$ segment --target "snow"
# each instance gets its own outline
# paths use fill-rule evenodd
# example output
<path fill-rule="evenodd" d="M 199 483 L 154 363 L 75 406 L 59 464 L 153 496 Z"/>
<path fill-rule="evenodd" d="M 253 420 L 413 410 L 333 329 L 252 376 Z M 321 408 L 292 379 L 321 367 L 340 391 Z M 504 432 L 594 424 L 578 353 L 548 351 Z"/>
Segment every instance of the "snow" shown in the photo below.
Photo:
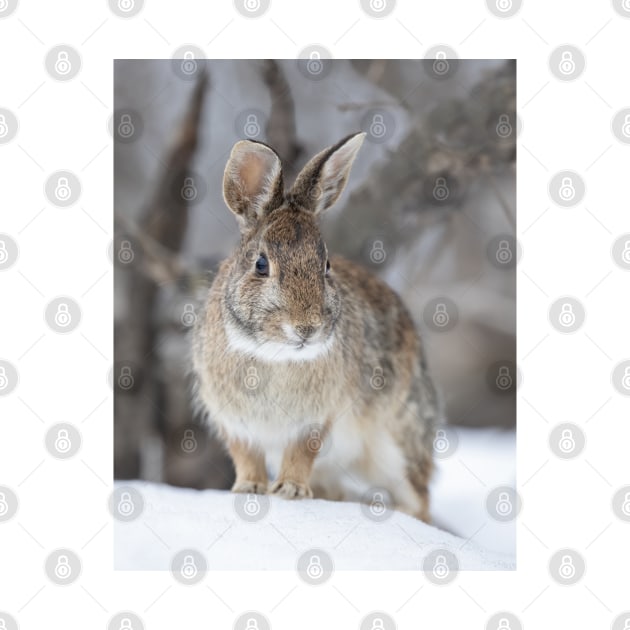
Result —
<path fill-rule="evenodd" d="M 437 461 L 437 471 L 431 488 L 433 521 L 440 527 L 466 539 L 474 534 L 474 541 L 483 547 L 515 556 L 516 544 L 516 526 L 514 520 L 504 523 L 491 519 L 486 508 L 486 499 L 492 489 L 502 485 L 516 488 L 516 438 L 515 431 L 495 429 L 471 429 L 457 428 L 456 432 L 459 440 L 458 448 L 451 457 Z"/>
<path fill-rule="evenodd" d="M 461 570 L 515 570 L 515 522 L 500 523 L 490 517 L 485 506 L 487 496 L 494 486 L 515 485 L 515 433 L 486 429 L 457 429 L 459 444 L 456 452 L 449 458 L 437 461 L 437 473 L 432 489 L 432 511 L 435 525 L 428 525 L 400 512 L 391 512 L 387 520 L 377 521 L 366 517 L 365 507 L 355 503 L 318 500 L 287 501 L 270 496 L 269 510 L 259 522 L 247 522 L 235 511 L 235 501 L 244 496 L 218 490 L 198 491 L 139 481 L 115 483 L 117 490 L 132 488 L 141 493 L 144 503 L 141 516 L 128 522 L 115 521 L 115 565 L 117 570 L 168 570 L 176 553 L 183 549 L 195 549 L 206 557 L 209 570 L 294 570 L 299 555 L 312 548 L 324 549 L 333 557 L 336 570 L 421 570 L 423 557 L 439 547 L 455 552 Z"/>

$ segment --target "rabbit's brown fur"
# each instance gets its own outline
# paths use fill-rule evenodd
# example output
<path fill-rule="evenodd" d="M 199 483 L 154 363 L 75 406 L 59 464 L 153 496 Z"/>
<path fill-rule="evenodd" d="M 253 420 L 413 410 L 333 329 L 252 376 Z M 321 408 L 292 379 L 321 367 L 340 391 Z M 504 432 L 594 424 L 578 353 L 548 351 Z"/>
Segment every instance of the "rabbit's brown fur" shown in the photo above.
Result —
<path fill-rule="evenodd" d="M 319 213 L 329 207 L 341 193 L 364 134 L 357 134 L 318 154 L 305 167 L 290 191 L 285 194 L 279 158 L 263 143 L 244 141 L 236 144 L 226 167 L 223 195 L 240 222 L 242 237 L 240 246 L 221 266 L 194 332 L 194 366 L 199 401 L 226 444 L 237 470 L 233 491 L 275 494 L 286 498 L 305 497 L 364 500 L 370 491 L 387 492 L 394 506 L 428 521 L 428 484 L 432 470 L 432 443 L 438 408 L 435 391 L 427 372 L 421 341 L 402 301 L 386 284 L 357 265 L 334 255 L 330 259 L 330 273 L 326 273 L 328 254 L 317 224 Z M 263 254 L 268 262 L 268 277 L 256 272 L 257 259 Z M 267 468 L 277 473 L 276 481 L 268 487 Z"/>

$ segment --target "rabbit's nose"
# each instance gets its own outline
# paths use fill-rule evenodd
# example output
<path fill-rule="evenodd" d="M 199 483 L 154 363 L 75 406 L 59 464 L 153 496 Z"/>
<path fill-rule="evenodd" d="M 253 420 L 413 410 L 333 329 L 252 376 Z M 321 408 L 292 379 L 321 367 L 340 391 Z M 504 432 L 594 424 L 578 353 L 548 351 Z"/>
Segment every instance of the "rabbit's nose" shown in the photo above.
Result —
<path fill-rule="evenodd" d="M 311 325 L 298 325 L 294 327 L 295 332 L 304 340 L 306 340 L 313 336 L 318 329 L 318 327 Z"/>

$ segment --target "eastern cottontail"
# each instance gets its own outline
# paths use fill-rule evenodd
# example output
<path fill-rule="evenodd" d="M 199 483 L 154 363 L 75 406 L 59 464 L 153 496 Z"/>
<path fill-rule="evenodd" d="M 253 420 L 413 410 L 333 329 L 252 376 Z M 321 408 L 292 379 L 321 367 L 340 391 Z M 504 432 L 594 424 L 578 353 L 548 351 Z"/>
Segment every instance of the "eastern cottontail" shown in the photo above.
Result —
<path fill-rule="evenodd" d="M 268 145 L 242 140 L 234 145 L 224 173 L 224 199 L 239 221 L 242 242 L 220 267 L 194 331 L 194 368 L 198 400 L 229 450 L 237 472 L 233 492 L 274 494 L 287 499 L 309 497 L 365 501 L 377 493 L 392 506 L 428 521 L 429 516 L 428 483 L 431 475 L 434 426 L 439 414 L 435 391 L 427 372 L 422 345 L 411 318 L 400 298 L 383 282 L 359 266 L 335 255 L 330 258 L 318 227 L 318 215 L 334 203 L 345 186 L 353 162 L 366 134 L 349 136 L 311 159 L 285 194 L 280 158 Z M 268 469 L 277 475 L 276 481 L 268 487 Z"/>

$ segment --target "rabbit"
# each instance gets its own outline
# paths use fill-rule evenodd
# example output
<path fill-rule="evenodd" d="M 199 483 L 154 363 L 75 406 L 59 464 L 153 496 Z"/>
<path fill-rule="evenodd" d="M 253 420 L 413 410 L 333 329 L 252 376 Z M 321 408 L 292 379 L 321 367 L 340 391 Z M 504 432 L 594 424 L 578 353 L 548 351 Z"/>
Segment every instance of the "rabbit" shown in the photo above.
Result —
<path fill-rule="evenodd" d="M 289 190 L 285 192 L 280 158 L 270 146 L 247 139 L 234 144 L 224 172 L 223 195 L 240 226 L 241 242 L 231 256 L 221 264 L 193 329 L 193 368 L 197 401 L 226 447 L 235 466 L 234 492 L 269 494 L 287 499 L 316 498 L 370 502 L 370 496 L 382 497 L 384 504 L 429 522 L 429 483 L 433 468 L 433 441 L 441 407 L 426 364 L 423 346 L 410 315 L 398 295 L 381 280 L 357 264 L 328 253 L 318 226 L 319 215 L 332 206 L 342 192 L 365 133 L 357 133 L 318 153 L 304 167 Z M 268 470 L 277 476 L 270 484 Z"/>

